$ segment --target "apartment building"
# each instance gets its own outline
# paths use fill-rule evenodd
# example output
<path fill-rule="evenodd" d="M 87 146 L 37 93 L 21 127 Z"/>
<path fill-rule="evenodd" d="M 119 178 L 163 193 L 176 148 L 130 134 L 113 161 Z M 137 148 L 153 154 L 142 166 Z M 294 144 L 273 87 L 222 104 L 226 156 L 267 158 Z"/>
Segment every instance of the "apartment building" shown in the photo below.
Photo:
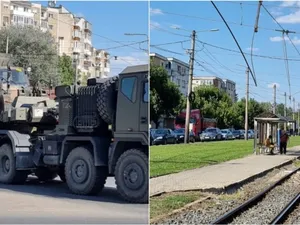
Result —
<path fill-rule="evenodd" d="M 182 94 L 187 95 L 188 87 L 188 81 L 189 65 L 186 63 L 178 59 L 174 58 L 166 57 L 156 53 L 150 53 L 150 57 L 152 61 L 153 64 L 156 65 L 164 67 L 168 73 L 169 76 L 171 81 L 178 85 L 179 89 L 180 90 Z"/>
<path fill-rule="evenodd" d="M 218 77 L 214 76 L 195 76 L 197 77 L 193 77 L 192 86 L 193 91 L 196 87 L 203 86 L 214 86 L 221 90 L 224 90 L 229 95 L 233 102 L 236 102 L 236 83 L 228 79 L 222 79 Z"/>
<path fill-rule="evenodd" d="M 97 51 L 92 45 L 92 24 L 83 17 L 77 17 L 61 5 L 56 6 L 56 1 L 49 1 L 47 7 L 37 3 L 32 3 L 29 1 L 20 1 L 0 0 L 0 29 L 4 27 L 12 25 L 25 26 L 34 26 L 38 27 L 44 32 L 49 31 L 57 43 L 58 52 L 59 56 L 65 54 L 77 59 L 79 63 L 77 63 L 79 72 L 83 75 L 89 74 L 89 76 L 96 76 L 96 72 L 95 65 L 98 61 L 103 62 L 100 66 L 103 76 L 107 76 L 110 71 L 106 56 L 108 53 L 97 54 L 102 51 Z"/>

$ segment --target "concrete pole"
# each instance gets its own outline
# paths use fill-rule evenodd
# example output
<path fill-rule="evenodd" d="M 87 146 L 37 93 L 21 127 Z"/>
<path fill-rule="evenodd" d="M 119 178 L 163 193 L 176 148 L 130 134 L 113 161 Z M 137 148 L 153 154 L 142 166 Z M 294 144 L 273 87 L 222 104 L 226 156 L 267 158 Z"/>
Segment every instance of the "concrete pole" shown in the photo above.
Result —
<path fill-rule="evenodd" d="M 274 84 L 273 89 L 273 114 L 276 114 L 276 84 Z"/>
<path fill-rule="evenodd" d="M 9 36 L 7 36 L 6 45 L 6 54 L 8 54 L 9 42 Z"/>
<path fill-rule="evenodd" d="M 284 95 L 285 99 L 284 110 L 284 117 L 288 116 L 287 115 L 287 95 L 285 91 Z M 284 125 L 284 130 L 287 130 L 287 122 L 285 122 Z"/>
<path fill-rule="evenodd" d="M 248 140 L 248 109 L 249 93 L 249 68 L 247 68 L 246 71 L 246 97 L 245 101 L 246 99 L 245 106 L 245 140 Z"/>
<path fill-rule="evenodd" d="M 191 50 L 189 64 L 189 74 L 188 87 L 187 100 L 186 109 L 185 128 L 185 134 L 184 143 L 188 143 L 189 141 L 189 133 L 190 115 L 190 98 L 192 90 L 193 69 L 194 65 L 194 61 L 195 45 L 196 32 L 197 31 L 193 30 L 191 40 Z"/>

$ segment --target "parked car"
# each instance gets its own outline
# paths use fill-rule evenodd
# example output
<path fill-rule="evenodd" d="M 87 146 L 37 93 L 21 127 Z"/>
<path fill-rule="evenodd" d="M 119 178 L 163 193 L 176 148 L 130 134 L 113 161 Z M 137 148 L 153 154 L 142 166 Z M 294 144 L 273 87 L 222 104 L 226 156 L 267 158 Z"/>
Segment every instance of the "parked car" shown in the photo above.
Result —
<path fill-rule="evenodd" d="M 180 128 L 175 130 L 174 131 L 175 134 L 177 139 L 177 143 L 183 143 L 184 141 L 185 134 L 185 130 L 184 128 Z M 195 142 L 195 135 L 193 131 L 191 130 L 189 134 L 190 138 L 189 137 L 189 142 L 195 143 L 193 142 Z"/>
<path fill-rule="evenodd" d="M 157 129 L 150 129 L 149 133 L 150 137 L 150 145 L 153 145 L 154 135 L 154 134 L 156 130 Z"/>
<path fill-rule="evenodd" d="M 254 131 L 252 130 L 248 130 L 248 138 L 253 139 L 254 139 Z"/>
<path fill-rule="evenodd" d="M 237 139 L 244 139 L 245 138 L 244 133 L 239 130 L 235 130 L 232 132 L 236 140 Z"/>
<path fill-rule="evenodd" d="M 166 144 L 176 144 L 177 140 L 176 141 L 176 136 L 172 130 L 170 129 L 156 129 L 153 134 L 153 139 L 152 143 L 153 145 Z"/>
<path fill-rule="evenodd" d="M 200 134 L 200 140 L 203 141 L 220 140 L 222 140 L 222 133 L 220 129 L 218 128 L 208 128 Z"/>
<path fill-rule="evenodd" d="M 222 129 L 221 131 L 222 135 L 222 139 L 225 140 L 231 140 L 235 139 L 235 138 L 232 132 L 228 129 Z"/>

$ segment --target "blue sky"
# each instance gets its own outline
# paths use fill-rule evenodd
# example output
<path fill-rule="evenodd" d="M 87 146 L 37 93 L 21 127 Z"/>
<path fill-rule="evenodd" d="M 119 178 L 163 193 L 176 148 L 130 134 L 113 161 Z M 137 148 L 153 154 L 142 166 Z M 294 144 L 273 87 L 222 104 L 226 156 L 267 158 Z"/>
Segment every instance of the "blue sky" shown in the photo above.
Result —
<path fill-rule="evenodd" d="M 149 21 L 148 12 L 149 11 L 148 2 L 138 2 L 94 1 L 57 1 L 57 5 L 62 5 L 75 15 L 85 17 L 93 26 L 93 30 L 92 43 L 95 48 L 104 49 L 146 40 L 147 36 L 125 36 L 123 33 L 148 34 L 148 25 Z M 139 49 L 141 48 L 146 49 L 148 44 L 144 43 L 139 46 L 139 44 L 134 45 L 131 47 L 125 47 L 108 50 L 112 56 L 118 56 L 120 60 L 116 60 L 111 59 L 111 67 L 112 75 L 116 75 L 126 67 L 132 64 L 144 64 L 148 63 L 148 57 L 145 51 Z M 108 40 L 97 35 L 100 35 L 112 40 Z M 42 4 L 46 5 L 47 1 L 43 1 Z"/>
<path fill-rule="evenodd" d="M 188 40 L 192 30 L 200 31 L 218 28 L 219 32 L 198 32 L 197 39 L 206 43 L 238 51 L 238 48 L 228 30 L 211 3 L 209 2 L 151 2 L 151 36 L 150 34 L 151 45 L 156 45 L 173 42 Z M 233 80 L 237 83 L 237 90 L 239 97 L 245 97 L 245 85 L 246 81 L 245 70 L 246 65 L 241 54 L 223 50 L 205 45 L 204 50 L 201 43 L 197 42 L 195 59 L 204 65 L 208 72 L 195 63 L 195 67 L 194 74 L 199 76 L 212 75 L 216 75 L 222 78 L 227 78 Z M 250 76 L 250 97 L 254 98 L 259 101 L 272 101 L 273 89 L 269 86 L 273 83 L 277 83 L 279 87 L 277 91 L 277 103 L 284 102 L 283 92 L 287 92 L 289 96 L 289 88 L 284 61 L 257 57 L 253 57 L 258 87 L 255 86 Z M 215 3 L 229 24 L 239 43 L 244 52 L 250 53 L 250 49 L 257 7 L 258 3 L 253 1 L 245 2 L 222 2 L 216 1 Z M 280 32 L 276 32 L 275 29 L 280 29 L 279 27 L 266 12 L 262 7 L 259 22 L 259 29 L 255 36 L 253 54 L 283 58 L 283 44 Z M 300 50 L 300 16 L 300 2 L 264 2 L 264 5 L 285 29 L 298 32 L 295 34 L 289 34 L 296 47 Z M 159 46 L 162 50 L 151 48 L 151 52 L 155 52 L 162 55 L 170 57 L 174 57 L 182 60 L 188 63 L 188 56 L 185 49 L 190 48 L 190 41 L 186 41 L 188 42 Z M 289 65 L 291 89 L 291 94 L 295 96 L 296 104 L 300 101 L 300 93 L 294 94 L 300 90 L 300 74 L 298 74 L 300 61 L 289 61 Z M 300 56 L 289 41 L 286 41 L 288 58 L 292 58 L 300 60 Z M 246 57 L 251 66 L 250 55 Z M 174 15 L 171 14 L 181 14 L 184 16 Z M 165 51 L 167 50 L 175 52 L 174 53 Z"/>

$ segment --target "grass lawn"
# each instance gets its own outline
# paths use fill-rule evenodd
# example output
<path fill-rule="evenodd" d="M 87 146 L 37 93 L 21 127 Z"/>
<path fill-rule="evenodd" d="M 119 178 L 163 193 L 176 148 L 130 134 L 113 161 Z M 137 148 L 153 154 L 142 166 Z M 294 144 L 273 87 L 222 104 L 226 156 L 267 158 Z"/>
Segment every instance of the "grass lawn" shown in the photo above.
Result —
<path fill-rule="evenodd" d="M 164 194 L 166 195 L 151 198 L 150 205 L 150 219 L 152 219 L 157 217 L 161 215 L 165 215 L 173 211 L 173 210 L 181 208 L 188 204 L 201 198 L 202 197 L 200 193 L 192 191 L 193 192 L 174 193 Z"/>
<path fill-rule="evenodd" d="M 253 152 L 253 140 L 243 141 L 245 140 L 235 140 L 233 141 L 211 142 L 188 144 L 187 145 L 183 144 L 168 145 L 156 146 L 151 146 L 150 155 L 150 177 L 154 177 L 178 172 L 185 170 L 202 167 L 204 166 L 218 163 L 247 156 Z M 290 141 L 287 147 L 300 146 L 300 136 L 290 137 Z"/>

